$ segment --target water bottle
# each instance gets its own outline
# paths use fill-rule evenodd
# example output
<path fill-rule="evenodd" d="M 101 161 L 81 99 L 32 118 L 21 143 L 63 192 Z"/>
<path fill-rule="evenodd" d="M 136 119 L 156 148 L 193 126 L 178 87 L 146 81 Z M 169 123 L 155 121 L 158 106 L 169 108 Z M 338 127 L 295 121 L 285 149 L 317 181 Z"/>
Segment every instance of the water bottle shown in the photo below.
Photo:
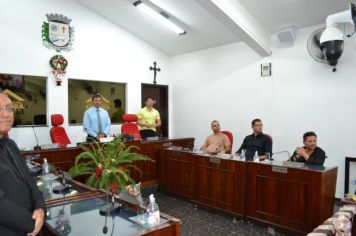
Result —
<path fill-rule="evenodd" d="M 266 157 L 266 160 L 271 160 L 271 156 L 269 152 L 267 152 L 265 153 Z"/>
<path fill-rule="evenodd" d="M 147 217 L 147 221 L 148 225 L 152 226 L 156 225 L 160 223 L 160 212 L 158 206 L 155 202 L 155 199 L 153 194 L 152 193 L 149 197 L 149 204 L 147 208 L 148 215 Z"/>
<path fill-rule="evenodd" d="M 46 158 L 44 158 L 43 161 L 42 167 L 42 171 L 43 175 L 50 173 L 49 172 L 49 165 Z"/>
<path fill-rule="evenodd" d="M 246 157 L 246 150 L 244 149 L 243 148 L 240 155 L 240 159 L 243 161 L 245 161 Z"/>
<path fill-rule="evenodd" d="M 259 162 L 259 158 L 257 150 L 254 155 L 254 159 L 253 157 L 254 162 Z"/>

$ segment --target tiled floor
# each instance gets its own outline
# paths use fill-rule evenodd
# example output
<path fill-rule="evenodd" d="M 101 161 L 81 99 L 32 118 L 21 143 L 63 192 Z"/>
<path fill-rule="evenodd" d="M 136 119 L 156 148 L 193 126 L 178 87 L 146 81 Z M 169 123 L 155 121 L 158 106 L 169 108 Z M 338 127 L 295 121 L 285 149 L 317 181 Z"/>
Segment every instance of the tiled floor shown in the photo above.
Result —
<path fill-rule="evenodd" d="M 155 192 L 156 201 L 159 205 L 160 211 L 178 218 L 182 220 L 181 231 L 181 236 L 227 236 L 231 235 L 252 236 L 256 235 L 261 236 L 268 236 L 275 235 L 282 236 L 287 235 L 276 231 L 274 234 L 269 233 L 267 227 L 263 227 L 249 222 L 236 219 L 233 216 L 215 212 L 209 210 L 203 209 L 199 207 L 195 208 L 194 204 L 188 201 L 168 195 L 162 192 Z M 145 191 L 144 196 L 148 194 L 148 193 L 153 191 Z"/>

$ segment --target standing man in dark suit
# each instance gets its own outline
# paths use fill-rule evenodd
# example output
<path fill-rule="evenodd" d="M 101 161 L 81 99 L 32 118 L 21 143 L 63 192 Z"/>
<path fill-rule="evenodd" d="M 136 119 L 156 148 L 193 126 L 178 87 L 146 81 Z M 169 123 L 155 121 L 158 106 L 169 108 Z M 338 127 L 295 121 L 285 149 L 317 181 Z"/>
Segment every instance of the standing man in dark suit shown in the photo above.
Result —
<path fill-rule="evenodd" d="M 247 158 L 251 159 L 257 150 L 259 160 L 263 160 L 267 158 L 267 154 L 268 152 L 271 156 L 272 154 L 272 141 L 271 137 L 265 134 L 263 134 L 262 130 L 263 124 L 262 126 L 262 121 L 259 119 L 254 119 L 251 123 L 251 127 L 253 131 L 254 132 L 250 135 L 246 136 L 240 148 L 235 154 L 239 156 L 241 154 L 242 150 L 246 150 L 246 158 Z"/>
<path fill-rule="evenodd" d="M 14 119 L 14 107 L 10 99 L 0 91 L 0 235 L 13 236 L 34 236 L 39 233 L 44 222 L 45 210 L 45 205 L 40 192 L 37 187 L 35 182 L 31 176 L 25 163 L 15 142 L 5 136 L 12 127 Z"/>

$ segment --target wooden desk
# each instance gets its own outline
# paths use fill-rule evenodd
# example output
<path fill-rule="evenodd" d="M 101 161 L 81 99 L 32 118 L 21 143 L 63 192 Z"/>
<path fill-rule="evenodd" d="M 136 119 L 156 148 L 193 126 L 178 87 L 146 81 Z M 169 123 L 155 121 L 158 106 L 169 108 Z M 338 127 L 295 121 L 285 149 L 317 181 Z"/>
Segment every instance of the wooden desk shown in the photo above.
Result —
<path fill-rule="evenodd" d="M 178 139 L 163 139 L 152 141 L 142 141 L 138 140 L 130 141 L 126 141 L 127 145 L 131 145 L 135 146 L 139 148 L 136 152 L 144 154 L 150 157 L 150 158 L 156 162 L 142 161 L 138 161 L 134 163 L 142 172 L 142 177 L 139 172 L 133 169 L 130 176 L 138 182 L 142 182 L 146 185 L 158 184 L 157 183 L 158 176 L 157 171 L 157 167 L 159 152 L 161 148 L 172 146 L 172 145 L 177 146 L 186 147 L 192 149 L 194 146 L 194 138 L 182 138 Z M 60 148 L 40 150 L 23 151 L 21 152 L 24 158 L 31 156 L 35 156 L 38 158 L 38 162 L 41 163 L 43 158 L 47 158 L 48 162 L 61 169 L 65 171 L 69 170 L 73 165 L 74 167 L 75 157 L 83 151 L 79 146 L 76 147 Z"/>
<path fill-rule="evenodd" d="M 193 201 L 202 205 L 221 210 L 252 220 L 276 226 L 301 235 L 311 231 L 317 226 L 332 215 L 336 185 L 337 167 L 323 169 L 315 167 L 311 169 L 307 167 L 301 168 L 282 166 L 282 163 L 274 162 L 274 164 L 247 162 L 235 160 L 212 158 L 187 152 L 182 152 L 166 149 L 160 151 L 159 166 L 159 189 L 170 192 L 189 198 Z"/>

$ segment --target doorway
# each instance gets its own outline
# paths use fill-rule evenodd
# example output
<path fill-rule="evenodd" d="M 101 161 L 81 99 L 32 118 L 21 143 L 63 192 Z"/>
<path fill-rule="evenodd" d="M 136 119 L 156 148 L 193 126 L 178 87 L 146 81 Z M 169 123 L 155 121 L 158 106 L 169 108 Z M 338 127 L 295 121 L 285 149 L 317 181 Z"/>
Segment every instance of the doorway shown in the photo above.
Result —
<path fill-rule="evenodd" d="M 142 107 L 146 106 L 145 105 L 144 101 L 145 97 L 151 97 L 157 102 L 154 104 L 154 108 L 159 111 L 161 120 L 161 125 L 162 126 L 157 129 L 157 135 L 160 136 L 164 137 L 168 137 L 169 124 L 168 103 L 168 85 L 161 85 L 145 84 L 141 84 L 141 97 Z"/>

